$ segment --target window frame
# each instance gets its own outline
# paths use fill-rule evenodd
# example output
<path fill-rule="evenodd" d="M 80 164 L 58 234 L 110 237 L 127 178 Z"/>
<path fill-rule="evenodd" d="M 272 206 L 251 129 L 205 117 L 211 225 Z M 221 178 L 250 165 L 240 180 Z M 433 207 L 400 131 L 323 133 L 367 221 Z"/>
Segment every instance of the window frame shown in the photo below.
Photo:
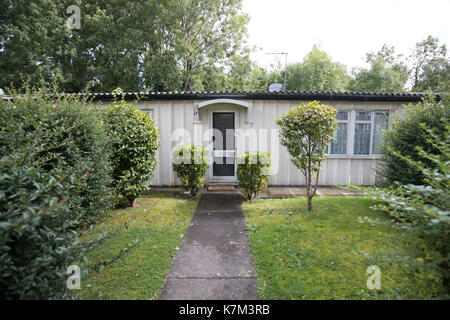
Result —
<path fill-rule="evenodd" d="M 367 111 L 355 110 L 355 117 L 353 135 L 353 155 L 356 156 L 372 156 L 371 152 L 373 136 L 374 120 L 374 111 Z M 356 133 L 356 125 L 358 124 L 370 124 L 369 149 L 369 153 L 367 154 L 355 154 L 354 151 L 354 144 Z M 370 120 L 357 120 L 356 117 L 358 112 L 360 112 L 369 113 L 370 117 Z"/>
<path fill-rule="evenodd" d="M 352 131 L 352 156 L 359 158 L 377 158 L 381 157 L 379 153 L 373 153 L 373 147 L 375 132 L 375 117 L 376 113 L 382 113 L 387 114 L 387 127 L 388 129 L 390 124 L 389 119 L 391 111 L 389 110 L 369 110 L 371 111 L 363 110 L 354 110 L 354 127 Z M 356 133 L 356 123 L 367 123 L 371 125 L 370 130 L 369 154 L 354 154 L 354 141 Z M 356 114 L 359 112 L 366 112 L 370 113 L 370 120 L 356 120 Z"/>
<path fill-rule="evenodd" d="M 332 154 L 331 151 L 331 147 L 332 143 L 329 143 L 327 150 L 327 155 L 330 157 L 347 157 L 349 154 L 349 143 L 351 115 L 351 110 L 337 110 L 337 112 L 347 113 L 347 120 L 339 120 L 337 119 L 338 124 L 341 123 L 346 123 L 347 125 L 347 136 L 346 143 L 347 141 L 346 149 L 346 153 L 342 154 L 336 154 L 338 153 Z"/>
<path fill-rule="evenodd" d="M 389 129 L 390 127 L 390 116 L 391 112 L 388 110 L 374 110 L 376 111 L 372 111 L 372 122 L 371 139 L 370 154 L 374 156 L 378 156 L 378 157 L 382 154 L 380 153 L 375 153 L 373 152 L 374 146 L 373 146 L 375 135 L 375 124 L 376 114 L 379 113 L 383 113 L 385 117 L 387 116 L 386 122 L 387 126 L 387 127 L 383 129 Z"/>
<path fill-rule="evenodd" d="M 382 113 L 387 114 L 388 119 L 387 124 L 387 128 L 390 129 L 390 121 L 392 110 L 390 109 L 372 109 L 368 110 L 360 109 L 354 109 L 350 110 L 346 109 L 339 110 L 338 108 L 338 112 L 347 112 L 348 116 L 347 121 L 343 120 L 338 120 L 338 122 L 347 122 L 348 125 L 347 130 L 347 154 L 331 154 L 331 142 L 327 149 L 327 154 L 328 158 L 345 159 L 353 158 L 360 159 L 376 159 L 380 158 L 381 154 L 372 152 L 373 147 L 372 146 L 374 137 L 375 123 L 375 113 Z M 370 137 L 369 154 L 354 154 L 354 143 L 356 131 L 356 123 L 368 123 L 371 125 L 370 132 Z M 370 115 L 370 120 L 356 120 L 357 112 L 368 112 Z"/>

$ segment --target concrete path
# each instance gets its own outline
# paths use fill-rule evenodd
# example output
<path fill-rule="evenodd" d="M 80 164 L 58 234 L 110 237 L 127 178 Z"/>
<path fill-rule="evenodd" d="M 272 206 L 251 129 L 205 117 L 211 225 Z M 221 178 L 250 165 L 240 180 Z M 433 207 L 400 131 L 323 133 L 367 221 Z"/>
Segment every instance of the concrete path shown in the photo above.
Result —
<path fill-rule="evenodd" d="M 236 192 L 206 192 L 203 193 L 181 245 L 179 250 L 175 256 L 159 299 L 164 300 L 178 299 L 183 300 L 225 299 L 229 300 L 252 299 L 259 299 L 256 288 L 256 275 L 249 246 L 245 220 L 241 204 L 241 195 Z"/>

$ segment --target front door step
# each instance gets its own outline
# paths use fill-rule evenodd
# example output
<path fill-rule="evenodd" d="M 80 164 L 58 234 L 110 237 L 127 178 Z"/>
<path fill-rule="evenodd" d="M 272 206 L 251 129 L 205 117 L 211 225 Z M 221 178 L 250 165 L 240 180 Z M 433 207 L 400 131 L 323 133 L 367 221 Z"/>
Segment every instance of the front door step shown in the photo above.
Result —
<path fill-rule="evenodd" d="M 211 185 L 208 187 L 208 191 L 233 191 L 235 190 L 235 186 L 233 185 Z"/>

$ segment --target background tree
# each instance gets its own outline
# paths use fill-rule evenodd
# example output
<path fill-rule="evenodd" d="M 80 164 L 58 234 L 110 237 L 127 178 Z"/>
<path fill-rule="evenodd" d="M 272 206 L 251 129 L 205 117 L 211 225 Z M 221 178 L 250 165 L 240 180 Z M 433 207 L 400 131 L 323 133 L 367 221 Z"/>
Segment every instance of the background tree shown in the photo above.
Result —
<path fill-rule="evenodd" d="M 276 122 L 280 127 L 280 143 L 285 146 L 290 154 L 292 163 L 299 169 L 305 177 L 306 181 L 305 185 L 306 189 L 308 204 L 308 210 L 312 211 L 312 199 L 316 192 L 318 186 L 320 169 L 321 162 L 327 158 L 326 151 L 330 142 L 333 140 L 333 134 L 337 130 L 336 111 L 334 108 L 321 104 L 317 101 L 313 101 L 302 105 L 291 108 L 288 112 L 277 118 Z"/>
<path fill-rule="evenodd" d="M 408 76 L 408 72 L 406 64 L 401 60 L 401 56 L 395 55 L 394 48 L 384 45 L 381 50 L 376 53 L 371 52 L 367 54 L 366 62 L 370 64 L 370 68 L 355 68 L 352 70 L 353 78 L 349 83 L 348 88 L 350 91 L 363 92 L 400 92 L 405 91 L 405 87 Z"/>
<path fill-rule="evenodd" d="M 224 85 L 219 91 L 223 89 L 229 91 L 268 91 L 269 85 L 274 82 L 270 82 L 270 74 L 264 69 L 258 66 L 255 62 L 251 60 L 249 49 L 245 48 L 246 49 L 230 58 L 230 69 L 227 73 L 223 73 L 225 77 Z"/>
<path fill-rule="evenodd" d="M 449 89 L 450 85 L 450 63 L 445 44 L 440 45 L 438 39 L 431 36 L 428 36 L 427 38 L 417 43 L 410 57 L 412 66 L 411 73 L 412 91 L 419 92 L 428 90 L 437 91 L 444 91 Z"/>
<path fill-rule="evenodd" d="M 171 0 L 162 2 L 157 8 L 161 22 L 155 25 L 155 33 L 162 35 L 161 42 L 157 44 L 157 48 L 149 46 L 145 56 L 150 55 L 150 59 L 146 59 L 144 74 L 147 88 L 158 84 L 153 81 L 153 74 L 164 75 L 160 68 L 170 72 L 169 77 L 173 87 L 167 88 L 159 87 L 160 90 L 178 90 L 182 91 L 203 90 L 208 85 L 204 77 L 205 71 L 220 72 L 221 68 L 214 68 L 218 66 L 226 67 L 230 65 L 231 58 L 241 49 L 245 46 L 246 28 L 249 18 L 241 12 L 242 0 L 225 0 L 220 2 L 213 0 Z M 166 62 L 171 65 L 158 65 L 162 62 Z M 163 58 L 166 54 L 169 57 Z"/>
<path fill-rule="evenodd" d="M 288 90 L 309 90 L 326 91 L 343 90 L 348 82 L 349 78 L 347 74 L 346 67 L 341 63 L 333 61 L 329 55 L 324 51 L 320 50 L 317 45 L 314 45 L 312 49 L 300 63 L 289 65 L 287 69 L 287 82 L 286 86 Z"/>
<path fill-rule="evenodd" d="M 78 92 L 87 87 L 93 91 L 110 91 L 119 86 L 127 91 L 149 90 L 202 90 L 210 84 L 203 75 L 210 74 L 217 79 L 225 78 L 232 65 L 231 58 L 246 47 L 245 40 L 248 17 L 241 12 L 242 0 L 228 0 L 219 2 L 212 0 L 143 0 L 137 1 L 115 0 L 67 0 L 57 1 L 35 0 L 10 0 L 1 2 L 0 23 L 0 87 L 5 88 L 12 82 L 16 87 L 21 84 L 20 73 L 29 78 L 32 84 L 38 84 L 40 78 L 48 82 L 58 79 L 62 90 L 68 92 Z M 69 15 L 66 11 L 69 5 L 78 5 L 81 10 L 81 28 L 70 30 L 66 22 Z M 222 86 L 223 82 L 218 81 L 216 86 Z"/>
<path fill-rule="evenodd" d="M 39 85 L 41 80 L 51 84 L 56 78 L 65 92 L 78 92 L 84 89 L 111 92 L 116 86 L 128 91 L 182 91 L 186 90 L 233 91 L 267 90 L 271 83 L 282 83 L 284 79 L 284 67 L 271 71 L 258 67 L 250 58 L 250 49 L 246 41 L 248 16 L 242 12 L 242 0 L 139 0 L 135 1 L 119 0 L 62 0 L 58 1 L 36 0 L 2 0 L 0 4 L 0 88 L 6 89 L 12 83 L 16 88 L 22 84 L 20 74 L 30 79 L 32 85 Z M 405 64 L 394 52 L 392 47 L 385 46 L 376 54 L 370 52 L 367 56 L 368 68 L 357 68 L 353 70 L 353 81 L 342 63 L 333 61 L 328 54 L 315 45 L 302 61 L 287 66 L 287 90 L 309 90 L 332 91 L 336 90 L 397 92 L 405 90 L 407 73 Z M 417 44 L 410 57 L 411 71 L 410 82 L 414 91 L 434 90 L 445 91 L 450 83 L 450 67 L 445 45 L 440 45 L 438 39 L 431 36 Z M 66 9 L 71 5 L 78 5 L 81 10 L 81 28 L 70 30 L 66 23 L 69 16 Z"/>
<path fill-rule="evenodd" d="M 53 1 L 37 0 L 32 2 L 23 0 L 17 0 L 13 1 L 0 1 L 0 87 L 5 89 L 12 83 L 16 88 L 21 86 L 23 83 L 19 76 L 20 74 L 27 75 L 33 84 L 37 82 L 40 75 L 47 79 L 51 77 L 55 72 L 56 66 L 50 54 L 48 54 L 54 39 L 61 37 L 61 33 L 64 25 L 63 17 L 59 15 L 59 5 Z"/>

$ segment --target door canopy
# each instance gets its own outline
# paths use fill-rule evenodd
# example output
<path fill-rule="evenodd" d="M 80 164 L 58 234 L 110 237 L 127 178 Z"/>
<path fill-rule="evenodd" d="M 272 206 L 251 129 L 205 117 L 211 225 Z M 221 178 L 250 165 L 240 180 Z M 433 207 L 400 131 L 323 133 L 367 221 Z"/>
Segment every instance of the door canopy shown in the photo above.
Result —
<path fill-rule="evenodd" d="M 200 122 L 199 109 L 208 106 L 216 104 L 229 104 L 236 105 L 247 108 L 247 123 L 253 123 L 253 111 L 251 102 L 242 101 L 238 100 L 230 99 L 214 99 L 212 100 L 205 101 L 195 104 L 194 109 L 194 122 Z"/>

